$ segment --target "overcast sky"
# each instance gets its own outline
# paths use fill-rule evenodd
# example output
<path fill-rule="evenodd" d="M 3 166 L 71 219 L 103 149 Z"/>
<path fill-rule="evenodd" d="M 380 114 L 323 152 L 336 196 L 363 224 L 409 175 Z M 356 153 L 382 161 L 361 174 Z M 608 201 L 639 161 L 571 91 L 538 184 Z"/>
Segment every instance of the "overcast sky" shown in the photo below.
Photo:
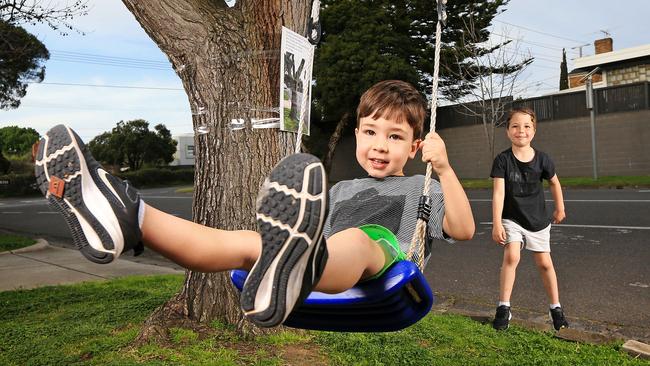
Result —
<path fill-rule="evenodd" d="M 43 83 L 30 85 L 19 109 L 0 112 L 0 127 L 15 125 L 34 128 L 42 134 L 55 124 L 62 123 L 72 126 L 86 140 L 111 129 L 119 120 L 145 119 L 152 125 L 163 123 L 175 134 L 192 132 L 190 108 L 180 82 L 166 57 L 150 39 L 120 1 L 88 0 L 91 7 L 87 16 L 77 18 L 72 21 L 86 35 L 72 34 L 64 37 L 43 26 L 31 26 L 25 27 L 44 43 L 51 53 Z M 582 49 L 583 55 L 594 54 L 593 41 L 604 37 L 606 31 L 613 39 L 614 50 L 650 44 L 650 0 L 605 1 L 601 0 L 562 1 L 556 0 L 512 0 L 493 23 L 493 33 L 506 34 L 520 41 L 520 52 L 529 51 L 535 59 L 522 80 L 529 96 L 547 94 L 558 89 L 562 48 L 566 48 L 570 71 L 573 58 L 578 57 L 578 46 L 585 45 Z"/>

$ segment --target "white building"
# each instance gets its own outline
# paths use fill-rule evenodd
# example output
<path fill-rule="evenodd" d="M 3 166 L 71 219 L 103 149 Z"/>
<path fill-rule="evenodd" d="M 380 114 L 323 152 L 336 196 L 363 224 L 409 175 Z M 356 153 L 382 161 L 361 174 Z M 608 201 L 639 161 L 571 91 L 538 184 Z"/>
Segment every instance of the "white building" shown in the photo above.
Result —
<path fill-rule="evenodd" d="M 177 142 L 177 146 L 176 151 L 174 155 L 174 160 L 169 164 L 176 166 L 194 166 L 195 163 L 194 158 L 194 134 L 190 133 L 179 135 L 173 137 Z"/>

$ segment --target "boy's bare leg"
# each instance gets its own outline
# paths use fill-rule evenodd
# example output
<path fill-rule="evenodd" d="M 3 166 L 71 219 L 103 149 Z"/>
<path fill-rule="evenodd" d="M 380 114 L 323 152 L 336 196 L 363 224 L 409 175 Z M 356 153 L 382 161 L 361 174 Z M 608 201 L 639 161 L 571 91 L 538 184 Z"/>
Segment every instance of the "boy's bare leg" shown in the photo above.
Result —
<path fill-rule="evenodd" d="M 534 255 L 534 259 L 538 269 L 542 278 L 543 284 L 548 296 L 549 300 L 551 304 L 559 304 L 559 294 L 556 275 L 550 253 L 546 252 L 535 252 Z"/>
<path fill-rule="evenodd" d="M 261 242 L 260 235 L 253 231 L 229 231 L 211 228 L 166 213 L 146 204 L 144 219 L 141 230 L 146 246 L 184 267 L 191 270 L 203 272 L 215 272 L 234 269 L 243 269 L 250 270 L 259 255 L 261 248 Z"/>
<path fill-rule="evenodd" d="M 335 293 L 342 292 L 352 287 L 361 280 L 369 277 L 379 272 L 383 267 L 387 260 L 384 251 L 360 229 L 354 228 L 344 230 L 333 235 L 327 240 L 327 249 L 329 253 L 329 258 L 321 278 L 315 287 L 316 291 L 328 293 Z"/>
<path fill-rule="evenodd" d="M 500 273 L 500 293 L 499 300 L 503 302 L 509 302 L 513 289 L 516 276 L 516 269 L 520 260 L 520 254 L 521 242 L 510 242 L 504 246 L 504 253 L 502 265 Z"/>

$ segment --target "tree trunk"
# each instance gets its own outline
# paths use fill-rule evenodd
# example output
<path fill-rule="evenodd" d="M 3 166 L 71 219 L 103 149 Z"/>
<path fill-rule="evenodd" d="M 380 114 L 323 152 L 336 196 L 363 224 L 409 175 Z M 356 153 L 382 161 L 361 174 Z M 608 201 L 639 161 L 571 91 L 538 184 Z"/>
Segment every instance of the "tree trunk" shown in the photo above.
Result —
<path fill-rule="evenodd" d="M 193 220 L 201 224 L 222 229 L 255 229 L 255 201 L 259 186 L 267 174 L 280 159 L 294 151 L 294 135 L 280 132 L 274 129 L 229 131 L 229 123 L 232 118 L 277 117 L 250 108 L 275 107 L 279 104 L 279 53 L 282 25 L 304 35 L 312 1 L 302 0 L 264 0 L 252 1 L 238 0 L 232 9 L 222 0 L 122 0 L 147 33 L 168 57 L 181 80 L 190 103 L 194 128 L 208 129 L 208 134 L 195 134 L 195 187 L 193 205 Z M 187 271 L 183 288 L 178 296 L 169 301 L 180 303 L 182 311 L 190 319 L 205 323 L 215 319 L 230 323 L 240 323 L 242 319 L 237 292 L 230 283 L 228 273 L 209 274 Z M 164 322 L 165 317 L 175 317 L 160 311 L 152 316 Z M 178 308 L 169 303 L 164 306 L 175 310 L 166 313 L 179 312 Z M 156 319 L 149 319 L 148 324 L 154 324 Z"/>

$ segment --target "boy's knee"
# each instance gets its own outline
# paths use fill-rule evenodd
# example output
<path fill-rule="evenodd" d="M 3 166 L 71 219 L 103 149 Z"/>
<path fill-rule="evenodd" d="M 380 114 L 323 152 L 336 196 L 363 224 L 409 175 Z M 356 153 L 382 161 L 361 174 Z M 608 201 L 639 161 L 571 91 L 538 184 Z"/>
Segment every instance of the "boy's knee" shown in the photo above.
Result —
<path fill-rule="evenodd" d="M 551 262 L 550 258 L 542 257 L 537 260 L 536 263 L 537 266 L 540 271 L 548 271 L 552 269 L 553 267 L 552 260 Z"/>
<path fill-rule="evenodd" d="M 349 228 L 336 233 L 327 240 L 328 246 L 333 245 L 337 245 L 338 243 L 342 243 L 347 246 L 354 245 L 358 243 L 364 244 L 370 240 L 367 234 L 362 230 L 358 228 Z"/>
<path fill-rule="evenodd" d="M 520 256 L 519 252 L 507 252 L 504 256 L 504 264 L 507 265 L 514 266 L 518 265 L 518 264 L 520 260 Z"/>

